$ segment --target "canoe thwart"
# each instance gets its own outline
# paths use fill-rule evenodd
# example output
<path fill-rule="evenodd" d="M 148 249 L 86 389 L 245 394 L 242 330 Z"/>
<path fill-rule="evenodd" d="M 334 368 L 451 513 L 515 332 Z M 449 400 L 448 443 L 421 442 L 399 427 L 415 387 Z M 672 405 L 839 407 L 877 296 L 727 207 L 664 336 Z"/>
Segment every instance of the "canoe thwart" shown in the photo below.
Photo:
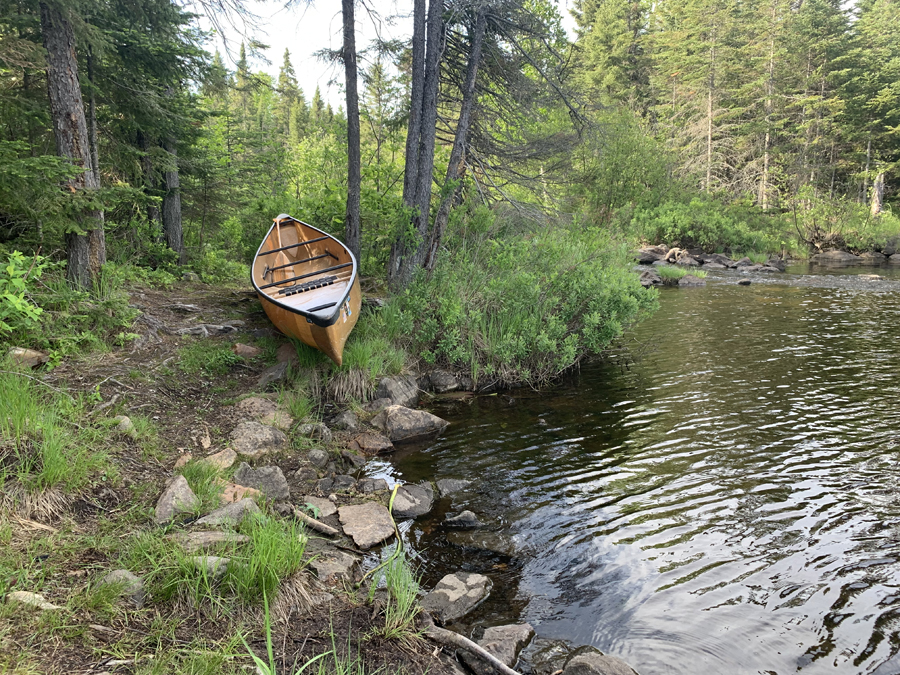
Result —
<path fill-rule="evenodd" d="M 275 293 L 287 296 L 285 297 L 331 285 L 337 281 L 337 277 L 335 276 L 322 277 L 324 278 L 309 281 L 286 288 L 278 289 Z"/>
<path fill-rule="evenodd" d="M 264 251 L 258 253 L 257 257 L 269 255 L 275 253 L 292 249 L 312 244 L 323 240 L 332 239 L 332 237 L 326 236 L 316 238 L 290 245 Z"/>
<path fill-rule="evenodd" d="M 265 289 L 287 283 L 304 279 L 322 274 L 349 267 L 353 267 L 354 263 L 353 262 L 349 262 L 338 265 L 322 269 L 315 272 L 311 272 L 264 285 L 258 287 L 259 291 Z"/>
<path fill-rule="evenodd" d="M 310 312 L 315 312 L 335 306 L 338 303 L 334 302 L 329 303 L 321 305 L 305 310 L 305 311 Z"/>
<path fill-rule="evenodd" d="M 338 257 L 333 254 L 329 251 L 327 251 L 323 254 L 319 255 L 273 267 L 266 267 L 263 273 L 264 280 L 270 273 L 280 269 L 282 269 L 309 262 L 326 257 L 330 257 L 338 261 Z"/>

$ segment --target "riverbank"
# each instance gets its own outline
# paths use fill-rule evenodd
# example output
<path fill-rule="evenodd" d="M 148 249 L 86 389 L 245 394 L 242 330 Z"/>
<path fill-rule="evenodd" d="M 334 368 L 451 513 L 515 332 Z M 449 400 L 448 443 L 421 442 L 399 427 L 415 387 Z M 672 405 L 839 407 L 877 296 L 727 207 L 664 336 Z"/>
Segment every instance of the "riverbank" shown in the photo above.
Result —
<path fill-rule="evenodd" d="M 103 667 L 110 672 L 240 672 L 251 660 L 237 636 L 243 635 L 254 653 L 268 663 L 267 637 L 281 649 L 273 652 L 279 673 L 327 652 L 328 672 L 357 662 L 370 671 L 456 673 L 460 667 L 452 649 L 427 644 L 416 621 L 418 598 L 449 626 L 459 611 L 418 592 L 414 579 L 395 563 L 372 572 L 394 550 L 395 530 L 388 510 L 393 492 L 385 481 L 365 477 L 367 457 L 390 452 L 396 443 L 432 437 L 444 427 L 439 419 L 416 407 L 421 389 L 443 394 L 475 385 L 441 370 L 417 378 L 403 375 L 356 385 L 366 403 L 334 403 L 349 384 L 310 391 L 308 353 L 276 337 L 252 295 L 190 284 L 178 293 L 148 289 L 133 292 L 134 336 L 125 347 L 61 362 L 50 372 L 18 370 L 8 364 L 5 386 L 34 405 L 3 411 L 7 420 L 18 414 L 18 425 L 4 428 L 1 580 L 7 601 L 0 609 L 0 657 L 9 671 L 80 672 Z M 402 486 L 393 497 L 393 518 L 417 518 L 450 494 L 445 484 Z M 511 632 L 512 649 L 500 649 L 512 666 L 530 634 L 521 626 Z M 51 473 L 48 437 L 61 434 L 60 471 Z M 489 590 L 489 575 L 462 575 L 463 580 Z M 448 527 L 460 532 L 476 524 L 464 513 Z M 493 631 L 477 636 L 484 644 L 503 643 Z M 49 408 L 63 411 L 51 419 L 34 411 Z M 386 590 L 370 594 L 371 580 Z"/>

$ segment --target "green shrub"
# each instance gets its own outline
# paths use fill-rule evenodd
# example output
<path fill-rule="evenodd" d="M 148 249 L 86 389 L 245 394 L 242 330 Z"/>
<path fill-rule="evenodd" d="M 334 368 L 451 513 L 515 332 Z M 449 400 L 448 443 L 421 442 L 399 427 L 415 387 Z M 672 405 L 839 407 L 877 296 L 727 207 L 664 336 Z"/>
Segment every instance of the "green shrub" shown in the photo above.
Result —
<path fill-rule="evenodd" d="M 43 311 L 31 298 L 34 283 L 42 274 L 48 263 L 47 259 L 41 256 L 26 257 L 19 251 L 13 251 L 8 257 L 5 265 L 0 268 L 0 335 L 17 331 L 26 331 L 37 324 Z"/>
<path fill-rule="evenodd" d="M 606 231 L 576 225 L 538 228 L 495 222 L 485 209 L 479 209 L 445 250 L 431 276 L 420 275 L 406 292 L 392 299 L 385 316 L 385 334 L 408 343 L 413 353 L 424 361 L 470 371 L 476 380 L 542 382 L 577 364 L 585 355 L 601 353 L 630 324 L 657 305 L 655 293 L 642 288 L 630 269 L 629 246 L 612 241 Z"/>

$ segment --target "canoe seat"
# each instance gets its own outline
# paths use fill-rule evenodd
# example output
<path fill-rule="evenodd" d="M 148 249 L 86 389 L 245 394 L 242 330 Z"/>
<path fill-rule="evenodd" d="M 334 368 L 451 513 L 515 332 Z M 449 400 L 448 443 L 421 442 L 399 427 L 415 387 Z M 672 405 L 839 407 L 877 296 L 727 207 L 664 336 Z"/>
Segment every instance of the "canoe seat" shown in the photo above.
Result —
<path fill-rule="evenodd" d="M 279 289 L 276 293 L 282 294 L 286 297 L 327 286 L 334 284 L 337 280 L 337 276 L 327 276 L 319 279 L 312 280 L 285 288 Z"/>

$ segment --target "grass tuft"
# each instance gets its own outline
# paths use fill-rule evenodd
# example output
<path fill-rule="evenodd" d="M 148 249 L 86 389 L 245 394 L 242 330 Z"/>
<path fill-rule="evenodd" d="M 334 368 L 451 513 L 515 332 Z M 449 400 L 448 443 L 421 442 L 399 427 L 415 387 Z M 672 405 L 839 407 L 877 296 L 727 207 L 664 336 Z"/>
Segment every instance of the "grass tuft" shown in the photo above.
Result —
<path fill-rule="evenodd" d="M 229 373 L 234 366 L 240 364 L 243 360 L 233 352 L 228 344 L 217 343 L 208 341 L 197 341 L 180 348 L 178 366 L 181 371 L 189 375 L 200 374 L 209 377 L 220 376 Z"/>

